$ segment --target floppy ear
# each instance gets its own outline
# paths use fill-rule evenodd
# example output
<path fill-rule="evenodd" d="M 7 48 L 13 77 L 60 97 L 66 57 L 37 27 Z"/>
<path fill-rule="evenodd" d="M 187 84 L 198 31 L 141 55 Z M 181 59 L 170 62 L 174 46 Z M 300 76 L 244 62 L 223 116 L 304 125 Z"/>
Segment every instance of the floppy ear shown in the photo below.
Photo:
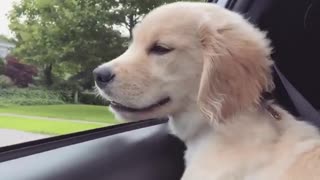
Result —
<path fill-rule="evenodd" d="M 262 91 L 270 91 L 273 87 L 271 69 L 272 62 L 269 57 L 271 52 L 269 45 L 269 41 L 265 39 L 265 34 L 261 32 L 245 22 L 236 24 L 232 24 L 221 26 L 220 28 L 214 27 L 204 23 L 200 28 L 200 34 L 203 51 L 203 69 L 198 97 L 198 103 L 201 110 L 208 119 L 214 123 L 223 122 L 241 110 L 250 108 L 259 104 Z"/>

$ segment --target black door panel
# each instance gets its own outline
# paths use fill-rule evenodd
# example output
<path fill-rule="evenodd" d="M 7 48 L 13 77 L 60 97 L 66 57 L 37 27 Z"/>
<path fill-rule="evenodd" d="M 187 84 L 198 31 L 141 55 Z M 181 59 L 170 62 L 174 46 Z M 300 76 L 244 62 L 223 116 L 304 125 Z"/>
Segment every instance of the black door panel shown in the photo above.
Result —
<path fill-rule="evenodd" d="M 168 133 L 168 129 L 166 124 L 164 124 L 130 131 L 97 139 L 75 144 L 12 160 L 0 163 L 0 179 L 3 180 L 98 180 L 102 179 L 115 180 L 171 180 L 175 180 L 180 178 L 184 169 L 183 156 L 184 146 L 182 142 Z M 41 148 L 40 146 L 35 148 Z"/>

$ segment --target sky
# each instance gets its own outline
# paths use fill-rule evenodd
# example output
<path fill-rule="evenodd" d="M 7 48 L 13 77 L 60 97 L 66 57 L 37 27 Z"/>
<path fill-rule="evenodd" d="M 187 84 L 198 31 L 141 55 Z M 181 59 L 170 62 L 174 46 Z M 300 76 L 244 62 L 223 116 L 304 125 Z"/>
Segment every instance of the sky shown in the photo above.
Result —
<path fill-rule="evenodd" d="M 10 37 L 13 35 L 10 32 L 8 25 L 9 24 L 7 16 L 6 16 L 8 12 L 12 9 L 13 3 L 19 1 L 17 0 L 0 0 L 0 34 L 2 34 Z"/>

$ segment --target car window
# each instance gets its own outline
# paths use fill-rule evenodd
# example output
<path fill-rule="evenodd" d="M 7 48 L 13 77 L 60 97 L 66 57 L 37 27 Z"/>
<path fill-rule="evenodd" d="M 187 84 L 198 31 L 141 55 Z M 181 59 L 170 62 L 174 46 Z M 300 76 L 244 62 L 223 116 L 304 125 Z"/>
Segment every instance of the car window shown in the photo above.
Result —
<path fill-rule="evenodd" d="M 120 0 L 70 0 L 66 1 L 56 0 L 6 0 L 0 2 L 0 147 L 37 139 L 60 135 L 122 123 L 116 119 L 108 109 L 106 101 L 99 96 L 94 87 L 94 82 L 92 74 L 93 69 L 101 63 L 109 61 L 123 53 L 127 47 L 132 36 L 132 29 L 151 9 L 166 3 L 174 2 L 176 0 L 145 1 L 135 0 L 128 1 Z"/>

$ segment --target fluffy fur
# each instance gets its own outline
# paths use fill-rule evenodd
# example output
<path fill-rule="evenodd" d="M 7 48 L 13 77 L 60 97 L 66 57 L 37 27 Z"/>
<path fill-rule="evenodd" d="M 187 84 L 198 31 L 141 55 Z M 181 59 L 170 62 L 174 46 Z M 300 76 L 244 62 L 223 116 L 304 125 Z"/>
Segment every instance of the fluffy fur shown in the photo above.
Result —
<path fill-rule="evenodd" d="M 320 179 L 320 144 L 318 130 L 313 126 L 305 122 L 297 120 L 287 112 L 277 105 L 271 105 L 279 114 L 281 119 L 277 120 L 266 109 L 261 101 L 261 92 L 272 90 L 273 86 L 270 67 L 272 63 L 270 57 L 271 49 L 269 43 L 264 34 L 239 15 L 212 4 L 180 2 L 159 7 L 148 14 L 134 30 L 132 43 L 126 52 L 119 57 L 98 67 L 110 69 L 116 75 L 114 80 L 104 87 L 99 88 L 100 94 L 107 99 L 132 108 L 142 108 L 147 107 L 166 97 L 170 98 L 169 102 L 161 106 L 145 111 L 130 112 L 110 108 L 118 117 L 127 120 L 136 120 L 169 116 L 171 131 L 186 143 L 187 147 L 186 156 L 186 169 L 182 179 L 187 180 L 313 180 Z M 157 54 L 150 51 L 154 43 L 174 50 L 164 54 Z"/>

